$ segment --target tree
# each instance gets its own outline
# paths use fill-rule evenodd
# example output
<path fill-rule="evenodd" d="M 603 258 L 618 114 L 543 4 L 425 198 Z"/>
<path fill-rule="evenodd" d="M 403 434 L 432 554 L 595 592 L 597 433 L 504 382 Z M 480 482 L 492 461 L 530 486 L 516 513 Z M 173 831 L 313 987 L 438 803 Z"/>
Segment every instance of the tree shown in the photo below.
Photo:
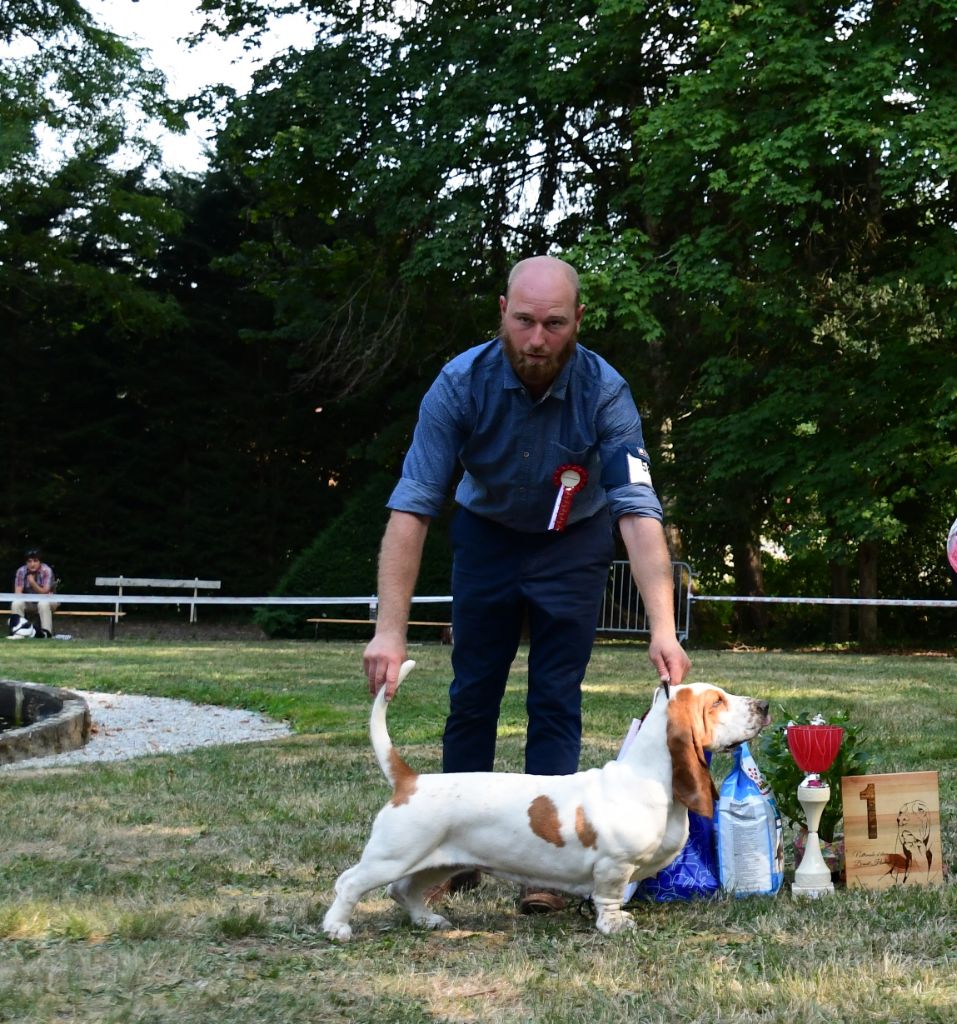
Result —
<path fill-rule="evenodd" d="M 5 443 L 8 449 L 2 485 L 2 523 L 6 558 L 26 539 L 43 542 L 78 513 L 73 500 L 74 446 L 109 437 L 112 396 L 105 380 L 88 372 L 107 363 L 109 347 L 117 343 L 142 343 L 181 321 L 176 305 L 151 285 L 150 270 L 167 234 L 178 225 L 177 213 L 166 205 L 159 183 L 151 178 L 157 154 L 143 138 L 137 118 L 158 118 L 173 129 L 182 121 L 164 98 L 162 76 L 141 69 L 141 54 L 97 26 L 81 3 L 13 0 L 0 13 L 0 37 L 7 46 L 0 67 L 0 301 L 5 324 L 0 351 L 4 367 L 0 388 Z"/>
<path fill-rule="evenodd" d="M 676 409 L 669 438 L 676 458 L 665 467 L 687 543 L 698 551 L 711 549 L 712 572 L 721 571 L 724 545 L 732 548 L 737 592 L 761 592 L 761 539 L 773 540 L 793 553 L 808 543 L 822 545 L 834 563 L 858 555 L 861 596 L 876 596 L 875 553 L 902 538 L 914 501 L 930 501 L 943 479 L 953 491 L 954 353 L 955 123 L 951 113 L 957 81 L 944 52 L 955 42 L 954 4 L 799 4 L 785 0 L 749 5 L 694 3 L 694 33 L 661 98 L 636 113 L 634 182 L 630 202 L 642 210 L 641 219 L 587 239 L 582 253 L 605 297 L 608 315 L 641 336 L 667 347 L 666 390 Z M 873 617 L 862 615 L 865 640 L 874 638 Z M 630 4 L 637 20 L 645 5 Z M 915 466 L 934 472 L 922 480 Z"/>
<path fill-rule="evenodd" d="M 39 505 L 57 511 L 28 527 L 103 552 L 156 560 L 158 573 L 210 556 L 224 566 L 215 573 L 255 588 L 341 512 L 376 472 L 396 473 L 420 396 L 445 358 L 495 331 L 495 300 L 513 258 L 535 251 L 570 253 L 586 272 L 587 342 L 607 356 L 632 380 L 677 546 L 714 581 L 731 568 L 736 592 L 761 593 L 768 541 L 782 548 L 815 588 L 857 572 L 859 593 L 930 578 L 934 508 L 954 492 L 954 137 L 953 2 L 915 4 L 579 0 L 558 9 L 529 0 L 418 4 L 201 0 L 210 30 L 247 33 L 251 46 L 270 16 L 303 6 L 314 14 L 316 38 L 261 68 L 250 96 L 226 100 L 214 169 L 200 181 L 157 177 L 124 100 L 163 111 L 160 80 L 139 70 L 140 57 L 92 25 L 80 4 L 17 3 L 4 8 L 6 39 L 30 33 L 46 43 L 2 64 L 0 300 L 9 314 L 2 414 L 14 451 L 5 485 L 4 536 L 25 538 L 25 516 Z M 32 444 L 38 405 L 67 424 Z M 122 522 L 122 536 L 98 537 L 104 522 Z"/>
<path fill-rule="evenodd" d="M 516 254 L 567 248 L 587 223 L 625 217 L 632 109 L 667 81 L 667 66 L 685 28 L 675 5 L 652 3 L 634 28 L 610 5 L 584 0 L 556 9 L 528 0 L 503 8 L 499 3 L 456 0 L 440 4 L 305 4 L 317 17 L 313 47 L 275 60 L 259 74 L 254 95 L 231 105 L 219 146 L 220 160 L 247 175 L 255 191 L 248 216 L 260 230 L 229 262 L 238 274 L 249 277 L 276 302 L 275 334 L 300 345 L 314 378 L 345 393 L 374 382 L 375 376 L 440 349 L 444 357 L 474 338 L 477 302 L 489 308 Z M 213 25 L 250 19 L 261 6 L 214 0 L 204 4 Z M 448 332 L 447 302 L 468 332 Z"/>

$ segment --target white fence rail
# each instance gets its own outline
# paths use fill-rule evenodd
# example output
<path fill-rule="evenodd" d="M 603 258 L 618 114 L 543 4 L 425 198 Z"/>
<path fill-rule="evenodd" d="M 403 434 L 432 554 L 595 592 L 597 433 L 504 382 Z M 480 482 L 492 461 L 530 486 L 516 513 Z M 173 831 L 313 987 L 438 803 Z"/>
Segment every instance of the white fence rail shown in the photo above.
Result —
<path fill-rule="evenodd" d="M 59 593 L 48 595 L 0 593 L 0 601 L 24 600 L 31 604 L 42 602 L 62 604 L 121 605 L 176 605 L 185 604 L 230 606 L 300 606 L 341 605 L 363 605 L 369 608 L 376 608 L 378 600 L 375 595 L 354 597 L 330 596 L 312 596 L 270 597 L 258 596 L 238 597 L 170 596 L 98 594 L 84 595 L 70 595 Z M 413 597 L 413 603 L 451 603 L 451 596 Z"/>
<path fill-rule="evenodd" d="M 186 595 L 166 596 L 101 594 L 80 594 L 28 595 L 29 603 L 53 601 L 60 605 L 123 606 L 178 605 L 182 604 L 230 607 L 290 607 L 315 608 L 342 606 L 365 609 L 368 620 L 375 620 L 378 608 L 378 595 L 344 597 L 340 596 L 235 597 Z M 672 565 L 674 584 L 676 630 L 682 644 L 689 638 L 693 603 L 704 602 L 942 608 L 957 608 L 957 600 L 881 599 L 865 599 L 845 597 L 738 596 L 693 594 L 693 574 L 688 563 L 675 561 Z M 649 634 L 649 625 L 646 613 L 627 561 L 615 561 L 611 566 L 608 583 L 598 622 L 598 634 L 610 636 L 640 636 Z M 414 605 L 451 605 L 451 595 L 433 596 L 417 596 L 412 599 Z M 0 592 L 0 603 L 24 599 L 24 595 Z"/>
<path fill-rule="evenodd" d="M 331 608 L 338 607 L 365 608 L 369 621 L 377 618 L 378 595 L 359 596 L 233 597 L 188 595 L 178 597 L 122 593 L 118 594 L 66 595 L 32 595 L 30 600 L 53 601 L 59 604 L 108 605 L 119 611 L 122 606 L 173 605 L 188 603 L 191 607 L 191 622 L 196 620 L 193 606 L 202 605 L 222 606 Z M 598 622 L 598 634 L 627 636 L 648 635 L 649 625 L 643 603 L 626 561 L 614 561 L 610 567 L 609 578 Z M 672 565 L 674 578 L 676 623 L 679 640 L 684 643 L 689 636 L 691 607 L 690 594 L 692 575 L 689 565 L 675 561 Z M 451 605 L 452 595 L 418 596 L 412 599 L 414 605 Z M 0 600 L 13 600 L 17 595 L 0 595 Z"/>
<path fill-rule="evenodd" d="M 746 596 L 706 595 L 691 594 L 692 602 L 709 602 L 787 604 L 838 605 L 859 606 L 957 608 L 957 600 L 885 599 L 863 599 L 844 597 L 821 598 L 817 597 L 785 597 Z"/>

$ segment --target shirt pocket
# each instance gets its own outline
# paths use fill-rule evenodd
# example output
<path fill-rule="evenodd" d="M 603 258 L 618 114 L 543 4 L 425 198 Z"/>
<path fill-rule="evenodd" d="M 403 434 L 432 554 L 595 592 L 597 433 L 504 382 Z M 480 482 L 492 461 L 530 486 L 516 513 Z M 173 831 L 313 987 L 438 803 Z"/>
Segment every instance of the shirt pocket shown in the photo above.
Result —
<path fill-rule="evenodd" d="M 591 489 L 599 485 L 601 472 L 600 458 L 597 446 L 580 449 L 569 448 L 556 442 L 552 442 L 548 449 L 548 458 L 552 464 L 550 472 L 549 483 L 554 472 L 562 466 L 570 465 L 582 468 L 586 471 L 588 478 L 585 488 Z"/>

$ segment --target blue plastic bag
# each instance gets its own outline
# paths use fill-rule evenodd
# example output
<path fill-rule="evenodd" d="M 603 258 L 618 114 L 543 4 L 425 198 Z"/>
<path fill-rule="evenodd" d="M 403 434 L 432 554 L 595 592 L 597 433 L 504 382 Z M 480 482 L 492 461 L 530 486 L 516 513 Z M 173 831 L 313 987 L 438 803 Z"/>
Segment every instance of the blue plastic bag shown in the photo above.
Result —
<path fill-rule="evenodd" d="M 781 887 L 784 873 L 783 836 L 781 820 L 773 795 L 751 754 L 747 744 L 741 744 L 735 752 L 734 767 L 720 786 L 716 820 L 719 877 L 722 888 L 739 896 L 777 893 Z"/>
<path fill-rule="evenodd" d="M 694 899 L 712 896 L 720 890 L 715 844 L 714 821 L 689 810 L 689 838 L 674 861 L 661 870 L 658 874 L 637 883 L 633 898 L 646 897 L 659 902 Z"/>

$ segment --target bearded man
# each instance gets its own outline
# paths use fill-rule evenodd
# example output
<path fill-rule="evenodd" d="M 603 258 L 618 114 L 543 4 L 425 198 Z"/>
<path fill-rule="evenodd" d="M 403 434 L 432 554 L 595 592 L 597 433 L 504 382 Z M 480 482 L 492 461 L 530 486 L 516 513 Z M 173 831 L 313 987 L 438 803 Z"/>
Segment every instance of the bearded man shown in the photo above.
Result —
<path fill-rule="evenodd" d="M 397 484 L 387 504 L 391 511 L 380 551 L 376 633 L 364 651 L 363 665 L 372 695 L 384 686 L 391 698 L 405 653 L 411 603 L 429 523 L 441 510 L 456 471 L 461 468 L 452 527 L 452 670 L 449 711 L 443 739 L 443 771 L 491 771 L 500 704 L 526 621 L 529 634 L 525 771 L 536 774 L 570 774 L 578 770 L 581 739 L 581 686 L 593 645 L 597 620 L 615 550 L 614 529 L 619 530 L 650 621 L 649 657 L 660 678 L 679 684 L 691 665 L 676 636 L 671 565 L 637 409 L 626 381 L 606 361 L 577 342 L 583 316 L 577 271 L 561 259 L 539 255 L 516 264 L 500 301 L 500 336 L 460 354 L 445 366 L 422 400 L 418 423 Z M 563 901 L 556 893 L 524 893 L 519 904 L 528 912 L 561 908 Z M 475 878 L 454 877 L 450 890 L 473 887 Z"/>

